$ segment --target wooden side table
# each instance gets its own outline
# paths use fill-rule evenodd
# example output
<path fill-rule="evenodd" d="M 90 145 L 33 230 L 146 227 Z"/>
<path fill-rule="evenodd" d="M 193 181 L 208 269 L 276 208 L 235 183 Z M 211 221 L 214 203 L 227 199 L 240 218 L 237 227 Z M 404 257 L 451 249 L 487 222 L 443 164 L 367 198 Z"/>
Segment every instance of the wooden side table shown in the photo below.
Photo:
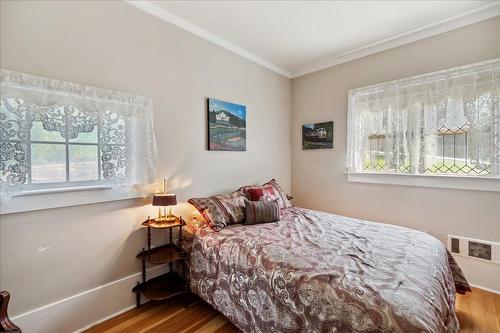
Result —
<path fill-rule="evenodd" d="M 188 254 L 182 249 L 182 229 L 185 225 L 185 221 L 181 218 L 169 223 L 159 223 L 151 219 L 145 221 L 141 224 L 147 228 L 147 250 L 143 249 L 136 257 L 142 260 L 142 282 L 137 282 L 137 284 L 132 290 L 136 295 L 136 303 L 138 309 L 141 305 L 141 294 L 151 300 L 163 300 L 183 294 L 186 294 L 186 307 L 189 303 L 189 285 L 187 279 L 187 271 L 186 262 L 188 258 Z M 166 229 L 169 233 L 169 243 L 151 249 L 151 228 L 158 229 Z M 147 264 L 154 265 L 169 264 L 170 269 L 168 273 L 162 275 L 148 280 L 146 274 Z M 173 228 L 179 228 L 179 240 L 177 245 L 173 240 Z M 174 271 L 174 263 L 178 264 L 179 272 Z"/>

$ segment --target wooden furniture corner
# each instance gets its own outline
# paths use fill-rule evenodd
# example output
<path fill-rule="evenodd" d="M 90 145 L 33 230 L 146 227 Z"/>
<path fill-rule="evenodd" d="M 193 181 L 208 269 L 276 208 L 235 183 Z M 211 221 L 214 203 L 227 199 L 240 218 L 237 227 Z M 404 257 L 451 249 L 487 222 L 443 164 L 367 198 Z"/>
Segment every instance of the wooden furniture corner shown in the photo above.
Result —
<path fill-rule="evenodd" d="M 0 332 L 19 333 L 21 333 L 21 329 L 13 323 L 11 321 L 8 317 L 8 313 L 7 311 L 8 305 L 10 298 L 10 294 L 6 291 L 0 291 Z"/>

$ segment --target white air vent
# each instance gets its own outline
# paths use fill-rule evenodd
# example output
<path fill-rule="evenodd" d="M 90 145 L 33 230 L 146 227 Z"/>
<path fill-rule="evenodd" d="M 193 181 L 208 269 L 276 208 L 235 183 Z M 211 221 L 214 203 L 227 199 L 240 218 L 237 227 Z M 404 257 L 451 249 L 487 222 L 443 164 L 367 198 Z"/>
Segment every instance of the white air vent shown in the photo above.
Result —
<path fill-rule="evenodd" d="M 500 264 L 500 243 L 476 239 L 459 236 L 451 235 L 447 235 L 447 247 L 450 252 L 454 254 L 468 257 L 484 261 Z"/>

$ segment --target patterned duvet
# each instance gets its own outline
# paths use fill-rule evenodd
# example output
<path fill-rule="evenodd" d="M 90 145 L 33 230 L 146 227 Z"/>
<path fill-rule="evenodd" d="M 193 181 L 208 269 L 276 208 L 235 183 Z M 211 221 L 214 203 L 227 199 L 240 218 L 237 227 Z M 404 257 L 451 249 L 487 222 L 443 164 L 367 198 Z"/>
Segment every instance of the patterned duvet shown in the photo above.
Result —
<path fill-rule="evenodd" d="M 459 280 L 463 275 L 441 242 L 427 234 L 398 226 L 369 222 L 306 209 L 292 208 L 284 210 L 284 215 L 279 222 L 255 225 L 232 225 L 216 233 L 207 227 L 197 231 L 189 245 L 191 254 L 190 269 L 192 291 L 225 315 L 244 332 L 434 332 L 458 332 L 458 322 L 454 311 L 455 291 L 454 276 Z M 461 288 L 468 289 L 464 279 Z"/>

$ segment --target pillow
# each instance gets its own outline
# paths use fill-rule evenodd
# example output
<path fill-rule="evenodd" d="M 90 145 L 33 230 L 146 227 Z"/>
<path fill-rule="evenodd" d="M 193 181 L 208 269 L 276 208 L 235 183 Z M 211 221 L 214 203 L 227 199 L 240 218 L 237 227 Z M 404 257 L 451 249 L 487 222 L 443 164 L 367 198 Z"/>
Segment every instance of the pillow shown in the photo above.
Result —
<path fill-rule="evenodd" d="M 219 231 L 226 226 L 231 224 L 242 223 L 245 217 L 244 215 L 245 201 L 246 197 L 243 191 L 239 190 L 228 194 L 220 194 L 204 198 L 192 198 L 187 201 L 195 207 L 203 216 L 208 223 L 214 230 Z"/>
<path fill-rule="evenodd" d="M 293 207 L 287 196 L 275 179 L 272 179 L 266 183 L 261 186 L 259 185 L 255 185 L 245 186 L 239 189 L 240 191 L 244 192 L 247 198 L 253 201 L 252 196 L 255 198 L 259 192 L 254 190 L 262 190 L 263 195 L 259 196 L 259 200 L 267 200 L 265 201 L 273 200 L 277 200 L 278 205 L 281 209 Z M 273 189 L 273 194 L 267 189 L 270 187 Z M 251 197 L 251 193 L 253 193 Z"/>
<path fill-rule="evenodd" d="M 245 209 L 246 215 L 245 220 L 245 224 L 255 224 L 273 222 L 280 220 L 280 209 L 279 205 L 277 201 L 253 201 L 245 200 Z"/>
<path fill-rule="evenodd" d="M 267 201 L 273 201 L 278 199 L 278 196 L 274 189 L 274 187 L 270 185 L 266 186 L 262 186 L 257 188 L 249 188 L 247 191 L 247 195 L 251 201 L 258 201 L 262 200 Z"/>

